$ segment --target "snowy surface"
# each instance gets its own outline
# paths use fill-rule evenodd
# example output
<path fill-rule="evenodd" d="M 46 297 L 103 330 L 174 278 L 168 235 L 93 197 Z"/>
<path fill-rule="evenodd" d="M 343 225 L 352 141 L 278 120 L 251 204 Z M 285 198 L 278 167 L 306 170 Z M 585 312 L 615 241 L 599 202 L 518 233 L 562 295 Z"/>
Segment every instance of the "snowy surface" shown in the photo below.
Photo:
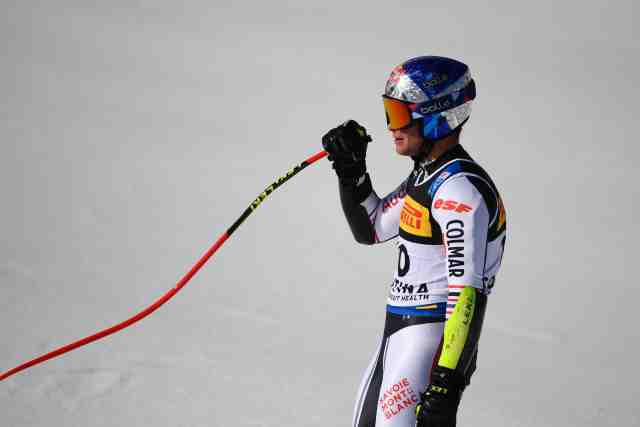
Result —
<path fill-rule="evenodd" d="M 640 46 L 633 2 L 474 2 L 470 5 L 426 2 L 318 2 L 315 6 L 295 2 L 137 2 L 25 1 L 1 3 L 0 186 L 2 217 L 0 227 L 0 371 L 127 318 L 167 291 L 266 185 L 320 148 L 320 135 L 348 117 L 362 121 L 374 137 L 367 162 L 379 194 L 391 190 L 407 173 L 409 162 L 394 155 L 379 98 L 390 69 L 408 57 L 424 54 L 448 55 L 467 61 L 478 84 L 478 98 L 462 143 L 495 178 L 508 209 L 509 239 L 495 294 L 491 297 L 481 344 L 479 369 L 463 402 L 459 425 L 501 427 L 638 426 L 640 421 L 637 399 L 639 344 L 637 305 L 640 293 L 633 267 L 637 252 L 638 173 L 633 164 L 639 153 L 636 132 Z M 0 426 L 349 426 L 356 387 L 382 328 L 385 292 L 396 262 L 394 245 L 366 248 L 353 242 L 340 209 L 333 173 L 324 159 L 273 194 L 183 291 L 151 317 L 118 334 L 0 382 Z"/>

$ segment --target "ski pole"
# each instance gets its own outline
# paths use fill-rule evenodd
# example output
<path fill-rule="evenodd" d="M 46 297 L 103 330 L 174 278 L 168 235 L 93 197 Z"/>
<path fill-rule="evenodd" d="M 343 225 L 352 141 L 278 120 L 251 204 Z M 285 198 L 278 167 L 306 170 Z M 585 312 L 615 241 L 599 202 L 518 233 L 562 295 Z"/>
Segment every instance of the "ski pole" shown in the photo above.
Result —
<path fill-rule="evenodd" d="M 232 234 L 263 201 L 275 190 L 302 170 L 327 155 L 327 151 L 320 151 L 294 167 L 275 181 L 256 197 L 240 216 L 216 241 L 192 267 L 178 282 L 175 286 L 149 306 L 135 315 L 113 326 L 49 352 L 0 374 L 0 382 L 19 372 L 83 346 L 117 332 L 148 316 L 169 300 L 181 290 Z"/>

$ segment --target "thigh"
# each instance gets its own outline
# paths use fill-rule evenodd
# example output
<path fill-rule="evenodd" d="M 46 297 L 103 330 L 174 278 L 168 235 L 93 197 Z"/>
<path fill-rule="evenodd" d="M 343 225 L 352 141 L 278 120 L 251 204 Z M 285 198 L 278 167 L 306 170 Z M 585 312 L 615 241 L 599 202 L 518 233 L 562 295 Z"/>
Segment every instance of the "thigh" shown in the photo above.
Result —
<path fill-rule="evenodd" d="M 439 348 L 444 326 L 444 322 L 437 322 L 407 326 L 389 336 L 383 359 L 383 375 L 378 397 L 375 427 L 413 427 L 415 423 L 415 407 L 419 401 L 419 394 L 424 391 L 429 382 L 430 375 L 434 360 Z"/>
<path fill-rule="evenodd" d="M 376 409 L 376 403 L 382 381 L 382 355 L 387 341 L 387 337 L 383 337 L 378 347 L 374 353 L 366 370 L 363 375 L 356 399 L 352 424 L 353 427 L 369 427 L 375 425 Z"/>
<path fill-rule="evenodd" d="M 353 427 L 413 427 L 415 423 L 415 406 L 419 400 L 419 394 L 426 388 L 434 359 L 439 348 L 444 322 L 416 324 L 395 328 L 384 336 L 363 377 L 356 402 L 353 421 Z"/>

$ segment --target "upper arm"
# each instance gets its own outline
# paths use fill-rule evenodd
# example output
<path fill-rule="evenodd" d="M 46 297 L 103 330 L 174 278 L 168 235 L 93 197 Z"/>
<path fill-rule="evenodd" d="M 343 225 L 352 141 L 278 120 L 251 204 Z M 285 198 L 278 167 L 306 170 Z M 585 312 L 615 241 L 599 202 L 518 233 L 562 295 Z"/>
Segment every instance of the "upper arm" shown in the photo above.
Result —
<path fill-rule="evenodd" d="M 406 189 L 407 181 L 405 180 L 393 191 L 381 199 L 373 191 L 362 203 L 369 217 L 370 222 L 374 229 L 375 237 L 375 243 L 385 242 L 397 236 L 399 228 L 400 215 L 404 198 L 406 194 Z"/>
<path fill-rule="evenodd" d="M 488 232 L 492 210 L 486 200 L 491 191 L 487 192 L 481 181 L 476 181 L 465 175 L 460 175 L 447 180 L 438 190 L 434 196 L 431 210 L 434 218 L 439 224 L 443 234 L 443 240 L 446 246 L 446 253 L 449 285 L 463 285 L 483 289 L 485 281 L 485 268 Z"/>

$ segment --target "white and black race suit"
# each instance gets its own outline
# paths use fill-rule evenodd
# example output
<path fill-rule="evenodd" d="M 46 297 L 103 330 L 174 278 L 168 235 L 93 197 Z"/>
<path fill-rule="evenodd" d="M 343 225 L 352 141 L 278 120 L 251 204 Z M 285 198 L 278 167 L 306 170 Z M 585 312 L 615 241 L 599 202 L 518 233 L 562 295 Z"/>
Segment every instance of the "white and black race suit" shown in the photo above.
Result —
<path fill-rule="evenodd" d="M 355 188 L 340 188 L 342 205 L 356 240 L 366 244 L 385 242 L 397 238 L 398 255 L 397 268 L 388 289 L 386 322 L 381 341 L 363 378 L 356 402 L 353 421 L 353 427 L 409 427 L 415 424 L 415 407 L 429 382 L 430 373 L 438 355 L 445 322 L 455 305 L 462 288 L 468 286 L 479 289 L 484 296 L 490 293 L 500 266 L 506 238 L 506 216 L 504 206 L 496 187 L 488 175 L 467 153 L 460 145 L 456 145 L 432 163 L 415 165 L 409 177 L 394 191 L 382 199 L 373 191 L 369 175 Z M 473 372 L 477 356 L 477 346 L 466 365 L 467 382 Z"/>

